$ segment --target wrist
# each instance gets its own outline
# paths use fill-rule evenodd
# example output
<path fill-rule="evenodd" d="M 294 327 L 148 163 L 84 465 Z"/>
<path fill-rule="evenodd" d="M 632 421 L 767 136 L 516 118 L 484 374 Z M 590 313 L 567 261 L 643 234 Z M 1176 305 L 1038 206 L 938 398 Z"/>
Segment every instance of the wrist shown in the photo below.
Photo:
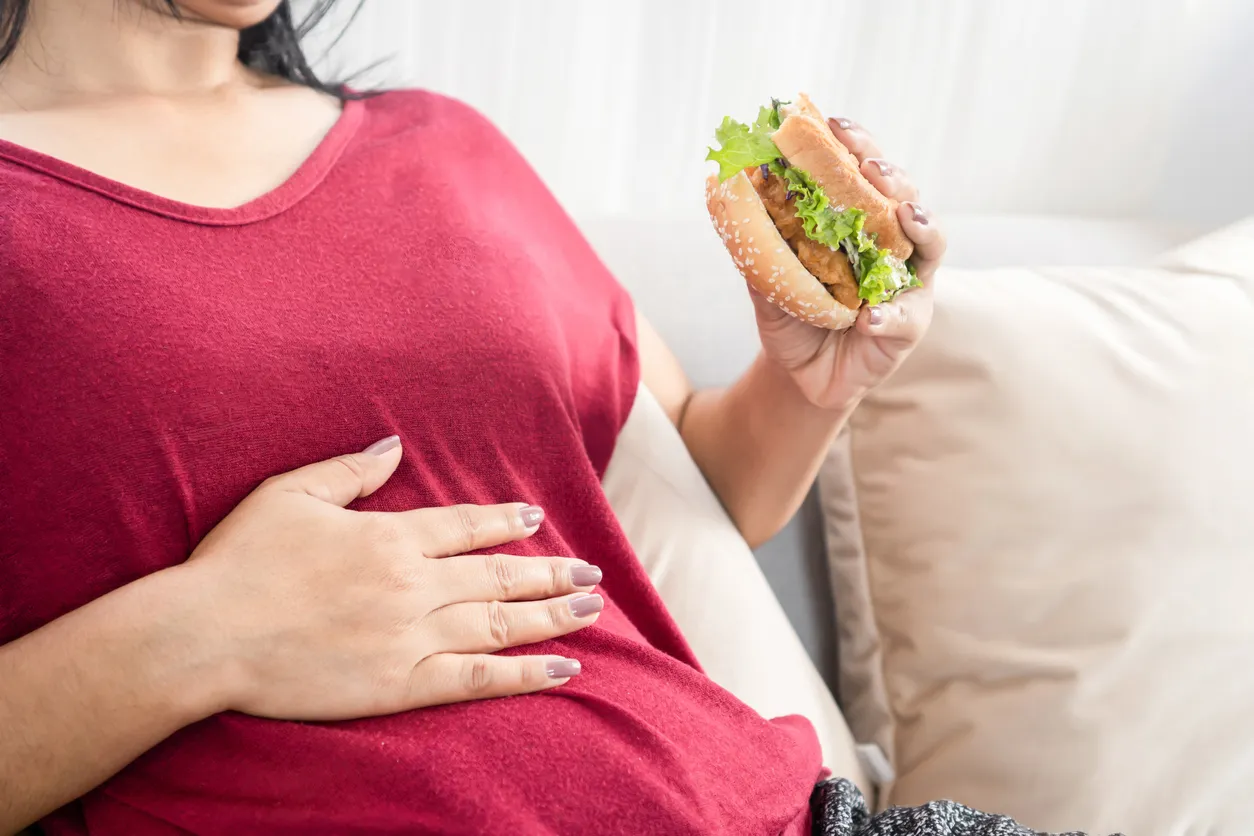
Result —
<path fill-rule="evenodd" d="M 152 674 L 155 684 L 167 695 L 168 706 L 187 725 L 228 709 L 235 700 L 239 678 L 236 674 L 233 654 L 215 612 L 211 587 L 206 583 L 200 564 L 192 563 L 179 565 L 156 573 L 138 582 L 144 585 L 142 605 L 148 613 Z"/>

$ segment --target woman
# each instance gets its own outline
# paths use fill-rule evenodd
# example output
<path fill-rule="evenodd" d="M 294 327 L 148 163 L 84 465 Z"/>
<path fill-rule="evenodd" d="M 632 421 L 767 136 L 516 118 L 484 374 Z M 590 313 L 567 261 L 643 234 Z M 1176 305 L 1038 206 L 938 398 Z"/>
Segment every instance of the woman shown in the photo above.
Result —
<path fill-rule="evenodd" d="M 766 721 L 704 677 L 621 534 L 598 483 L 640 379 L 658 396 L 746 539 L 757 544 L 774 534 L 797 508 L 831 439 L 862 396 L 897 367 L 926 329 L 943 238 L 902 172 L 880 161 L 871 137 L 844 119 L 833 124 L 878 189 L 898 199 L 924 288 L 864 313 L 843 337 L 806 327 L 755 298 L 763 353 L 728 390 L 693 392 L 670 353 L 512 147 L 470 108 L 426 92 L 393 92 L 356 100 L 316 80 L 299 52 L 288 7 L 274 0 L 3 0 L 0 16 L 0 308 L 3 312 L 0 574 L 0 832 L 41 819 L 47 833 L 805 833 L 811 828 L 810 797 L 822 771 L 816 736 L 801 717 Z M 847 783 L 826 783 L 817 807 L 845 805 L 843 831 L 862 819 Z"/>

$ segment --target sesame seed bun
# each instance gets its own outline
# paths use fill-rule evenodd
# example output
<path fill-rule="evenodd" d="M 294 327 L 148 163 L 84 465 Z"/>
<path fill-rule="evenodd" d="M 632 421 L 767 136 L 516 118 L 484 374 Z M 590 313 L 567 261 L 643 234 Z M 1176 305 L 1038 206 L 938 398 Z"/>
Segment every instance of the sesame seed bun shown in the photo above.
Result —
<path fill-rule="evenodd" d="M 857 313 L 836 300 L 821 282 L 806 270 L 780 234 L 753 185 L 743 171 L 719 184 L 717 175 L 712 174 L 707 181 L 706 204 L 715 228 L 741 274 L 756 291 L 794 317 L 814 325 L 832 330 L 845 330 L 855 322 Z"/>
<path fill-rule="evenodd" d="M 838 301 L 827 287 L 803 266 L 777 228 L 750 179 L 742 171 L 720 184 L 716 174 L 707 180 L 706 203 L 712 221 L 742 275 L 760 293 L 794 317 L 829 330 L 845 330 L 856 321 L 857 307 L 850 308 Z M 877 245 L 904 261 L 913 253 L 913 245 L 904 233 L 896 216 L 898 202 L 884 196 L 862 175 L 856 157 L 838 141 L 821 114 L 805 94 L 800 94 L 793 102 L 780 108 L 781 126 L 771 136 L 786 161 L 809 174 L 836 207 L 855 207 L 867 213 L 865 231 L 876 236 Z"/>

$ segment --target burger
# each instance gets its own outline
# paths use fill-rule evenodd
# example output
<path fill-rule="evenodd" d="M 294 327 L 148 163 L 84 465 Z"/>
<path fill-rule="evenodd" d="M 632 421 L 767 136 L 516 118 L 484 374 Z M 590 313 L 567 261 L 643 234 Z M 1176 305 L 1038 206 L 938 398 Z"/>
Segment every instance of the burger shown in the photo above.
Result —
<path fill-rule="evenodd" d="M 747 125 L 726 117 L 715 133 L 720 148 L 710 148 L 706 159 L 718 163 L 718 172 L 707 179 L 706 202 L 710 217 L 734 263 L 753 289 L 797 319 L 832 330 L 844 330 L 854 324 L 861 306 L 881 304 L 920 282 L 908 260 L 914 248 L 896 219 L 898 202 L 882 195 L 860 172 L 858 160 L 836 137 L 819 111 L 803 93 L 791 102 L 772 101 L 770 107 L 761 107 L 756 122 Z"/>

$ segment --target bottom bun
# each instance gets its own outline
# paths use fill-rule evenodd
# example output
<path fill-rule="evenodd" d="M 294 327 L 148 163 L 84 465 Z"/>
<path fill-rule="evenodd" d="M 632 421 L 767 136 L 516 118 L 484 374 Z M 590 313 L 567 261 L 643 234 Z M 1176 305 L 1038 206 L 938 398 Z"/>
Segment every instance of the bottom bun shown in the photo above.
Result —
<path fill-rule="evenodd" d="M 857 317 L 857 309 L 850 309 L 836 300 L 821 282 L 802 265 L 779 232 L 749 178 L 742 171 L 720 184 L 717 175 L 711 174 L 706 186 L 706 205 L 715 228 L 737 267 L 752 288 L 790 315 L 815 326 L 837 331 L 844 330 L 853 325 Z"/>

